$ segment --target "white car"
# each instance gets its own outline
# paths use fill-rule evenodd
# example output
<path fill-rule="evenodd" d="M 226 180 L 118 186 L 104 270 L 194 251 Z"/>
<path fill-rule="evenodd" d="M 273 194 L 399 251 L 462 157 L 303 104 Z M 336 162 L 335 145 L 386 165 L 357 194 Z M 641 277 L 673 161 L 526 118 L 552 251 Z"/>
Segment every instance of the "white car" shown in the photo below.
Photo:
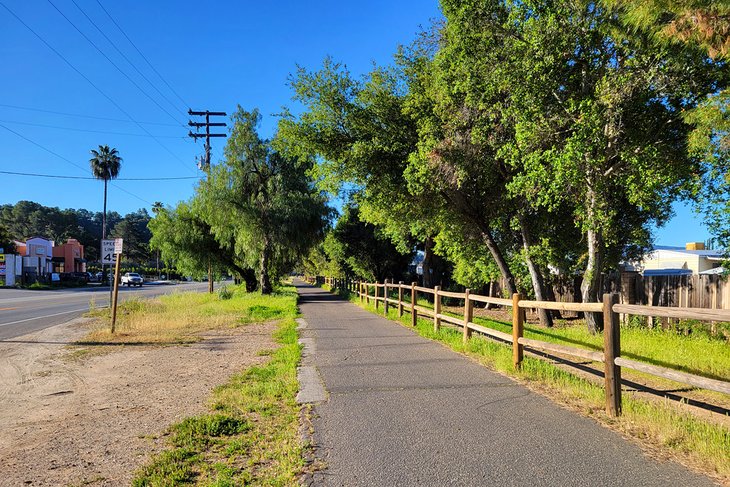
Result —
<path fill-rule="evenodd" d="M 121 284 L 129 286 L 137 286 L 141 287 L 143 284 L 143 279 L 138 273 L 130 272 L 126 272 L 121 278 Z"/>

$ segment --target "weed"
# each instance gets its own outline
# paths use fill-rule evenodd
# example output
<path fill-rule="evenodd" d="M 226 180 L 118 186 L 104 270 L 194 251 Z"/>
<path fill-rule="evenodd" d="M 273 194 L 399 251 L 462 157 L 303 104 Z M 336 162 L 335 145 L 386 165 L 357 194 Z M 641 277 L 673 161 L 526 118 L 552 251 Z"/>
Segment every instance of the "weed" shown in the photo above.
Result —
<path fill-rule="evenodd" d="M 296 294 L 292 288 L 282 288 L 272 296 L 244 293 L 235 288 L 232 299 L 211 301 L 203 297 L 177 297 L 172 301 L 197 301 L 197 306 L 206 312 L 209 320 L 216 321 L 217 317 L 242 314 L 241 322 L 249 322 L 263 316 L 282 318 L 274 338 L 282 345 L 275 350 L 266 351 L 271 358 L 265 365 L 251 367 L 230 378 L 228 382 L 213 391 L 210 413 L 189 418 L 169 428 L 168 449 L 154 457 L 149 464 L 137 472 L 133 486 L 169 486 L 187 483 L 221 487 L 253 484 L 278 485 L 295 485 L 297 476 L 304 467 L 303 448 L 298 429 L 300 409 L 295 400 L 298 387 L 296 368 L 300 358 L 300 347 L 297 342 L 296 323 L 294 319 L 297 315 Z"/>
<path fill-rule="evenodd" d="M 221 300 L 228 300 L 232 298 L 233 297 L 233 293 L 232 291 L 228 289 L 228 287 L 224 285 L 218 289 L 218 298 Z"/>

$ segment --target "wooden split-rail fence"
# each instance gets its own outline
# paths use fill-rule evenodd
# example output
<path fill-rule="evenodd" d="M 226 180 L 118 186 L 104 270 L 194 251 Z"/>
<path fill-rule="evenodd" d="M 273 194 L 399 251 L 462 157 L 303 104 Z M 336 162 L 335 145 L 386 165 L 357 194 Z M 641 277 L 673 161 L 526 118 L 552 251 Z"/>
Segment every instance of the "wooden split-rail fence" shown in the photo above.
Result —
<path fill-rule="evenodd" d="M 521 294 L 515 294 L 509 299 L 471 294 L 469 288 L 462 293 L 441 290 L 437 285 L 434 289 L 400 282 L 369 283 L 348 279 L 321 277 L 304 277 L 307 282 L 318 285 L 325 284 L 334 289 L 346 289 L 357 294 L 361 303 L 374 302 L 377 311 L 382 303 L 383 313 L 387 316 L 390 305 L 396 306 L 399 318 L 406 312 L 411 313 L 411 326 L 416 326 L 419 314 L 433 319 L 434 329 L 438 330 L 444 323 L 462 328 L 465 343 L 474 332 L 512 345 L 514 367 L 520 368 L 525 347 L 529 349 L 572 356 L 603 363 L 607 414 L 617 416 L 621 414 L 621 368 L 627 368 L 677 382 L 730 395 L 730 382 L 701 376 L 621 357 L 619 315 L 624 314 L 651 317 L 713 321 L 730 321 L 730 310 L 721 310 L 697 308 L 663 307 L 620 304 L 618 293 L 607 293 L 603 295 L 603 301 L 594 303 L 578 303 L 528 300 L 522 298 Z M 523 336 L 524 313 L 526 309 L 540 309 L 603 314 L 603 352 L 595 351 L 527 338 Z M 508 334 L 473 322 L 474 303 L 512 307 L 512 333 Z M 443 314 L 442 308 L 442 298 L 451 298 L 464 301 L 462 317 Z M 419 292 L 433 297 L 433 309 L 418 304 Z M 397 298 L 391 297 L 397 290 Z"/>

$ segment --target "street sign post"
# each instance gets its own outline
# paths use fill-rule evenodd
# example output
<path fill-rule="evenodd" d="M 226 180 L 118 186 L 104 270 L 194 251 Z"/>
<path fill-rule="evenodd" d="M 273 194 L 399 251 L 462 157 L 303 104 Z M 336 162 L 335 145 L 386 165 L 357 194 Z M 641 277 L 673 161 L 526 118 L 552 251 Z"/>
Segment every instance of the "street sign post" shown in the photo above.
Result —
<path fill-rule="evenodd" d="M 118 294 L 119 282 L 119 273 L 120 269 L 121 253 L 116 254 L 116 266 L 114 275 L 113 298 L 111 330 L 112 335 L 115 330 L 115 325 L 117 313 Z"/>
<path fill-rule="evenodd" d="M 111 332 L 114 333 L 115 327 L 116 316 L 118 296 L 118 287 L 121 255 L 123 251 L 123 238 L 118 238 L 114 239 L 103 239 L 101 243 L 101 264 L 110 264 L 117 263 L 114 272 L 114 281 L 113 286 L 110 286 L 110 297 L 112 312 L 112 317 Z"/>
<path fill-rule="evenodd" d="M 115 330 L 115 325 L 117 313 L 119 279 L 121 256 L 123 248 L 123 238 L 118 238 L 111 241 L 113 244 L 113 252 L 115 256 L 116 264 L 114 274 L 113 299 L 112 312 L 111 334 L 113 334 Z"/>

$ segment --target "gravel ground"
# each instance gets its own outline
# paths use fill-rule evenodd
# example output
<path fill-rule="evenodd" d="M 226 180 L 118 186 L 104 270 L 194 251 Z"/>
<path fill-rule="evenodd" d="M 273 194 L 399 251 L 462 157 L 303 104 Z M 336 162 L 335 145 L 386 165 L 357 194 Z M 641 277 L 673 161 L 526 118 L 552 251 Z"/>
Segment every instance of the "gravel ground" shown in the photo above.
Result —
<path fill-rule="evenodd" d="M 272 338 L 275 324 L 259 324 L 204 333 L 202 342 L 187 346 L 154 347 L 148 346 L 122 346 L 108 353 L 84 355 L 68 344 L 86 334 L 88 326 L 87 320 L 77 320 L 35 333 L 0 342 L 0 482 L 0 486 L 48 486 L 71 485 L 114 486 L 129 484 L 135 471 L 149 456 L 164 445 L 163 434 L 167 426 L 186 417 L 205 411 L 211 390 L 242 369 L 266 361 L 256 352 L 277 347 Z"/>

